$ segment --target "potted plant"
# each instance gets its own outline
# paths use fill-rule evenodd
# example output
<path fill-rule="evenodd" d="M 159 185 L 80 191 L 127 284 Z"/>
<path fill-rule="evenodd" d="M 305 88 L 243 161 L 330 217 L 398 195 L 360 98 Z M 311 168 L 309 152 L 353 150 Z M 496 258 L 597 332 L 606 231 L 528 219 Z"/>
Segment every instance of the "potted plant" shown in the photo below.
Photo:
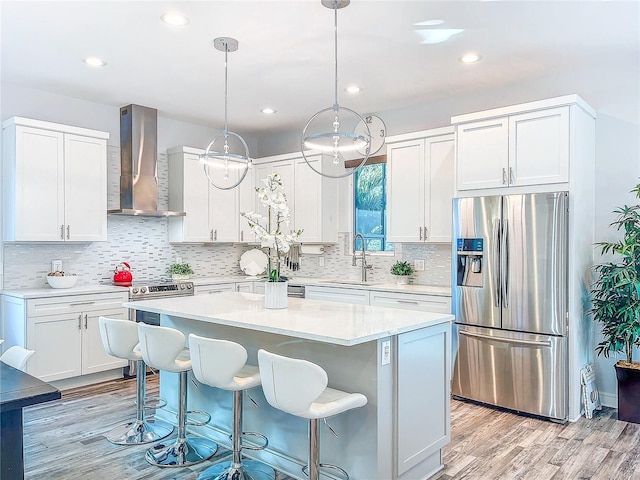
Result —
<path fill-rule="evenodd" d="M 414 274 L 414 269 L 412 264 L 406 261 L 396 261 L 392 266 L 390 272 L 392 275 L 396 276 L 396 282 L 399 284 L 407 284 L 410 275 Z"/>
<path fill-rule="evenodd" d="M 195 273 L 188 263 L 174 263 L 167 269 L 167 273 L 169 273 L 174 281 L 187 280 L 190 278 L 190 275 Z"/>
<path fill-rule="evenodd" d="M 290 245 L 300 237 L 302 230 L 298 230 L 291 233 L 283 233 L 283 227 L 289 225 L 291 217 L 290 210 L 286 202 L 283 183 L 278 173 L 274 173 L 261 180 L 263 187 L 256 188 L 258 199 L 267 209 L 267 216 L 252 212 L 241 212 L 241 216 L 247 219 L 249 228 L 254 231 L 261 243 L 261 247 L 268 249 L 268 276 L 265 288 L 265 308 L 287 308 L 287 278 L 280 274 L 280 257 L 290 251 Z"/>
<path fill-rule="evenodd" d="M 622 239 L 610 242 L 600 242 L 596 244 L 603 254 L 614 254 L 614 261 L 593 266 L 598 277 L 592 286 L 592 307 L 590 311 L 593 315 L 595 321 L 601 324 L 603 340 L 596 346 L 596 353 L 608 357 L 612 352 L 616 355 L 624 353 L 625 359 L 617 362 L 615 367 L 618 384 L 618 419 L 640 424 L 640 363 L 634 361 L 633 352 L 634 348 L 640 346 L 640 205 L 626 206 L 613 210 L 617 217 L 610 225 L 622 232 Z M 640 199 L 640 182 L 632 191 Z"/>

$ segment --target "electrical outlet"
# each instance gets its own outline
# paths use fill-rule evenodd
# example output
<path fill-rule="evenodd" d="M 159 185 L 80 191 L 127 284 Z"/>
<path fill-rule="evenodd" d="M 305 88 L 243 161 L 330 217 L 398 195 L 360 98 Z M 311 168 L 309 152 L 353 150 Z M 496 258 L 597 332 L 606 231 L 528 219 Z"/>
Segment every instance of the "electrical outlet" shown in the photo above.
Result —
<path fill-rule="evenodd" d="M 183 257 L 176 257 L 176 262 L 174 262 L 179 264 L 183 263 L 182 258 Z"/>
<path fill-rule="evenodd" d="M 424 271 L 425 267 L 425 263 L 424 259 L 415 259 L 414 262 L 414 269 L 417 271 Z"/>
<path fill-rule="evenodd" d="M 325 265 L 325 260 L 324 256 L 319 256 L 318 259 L 318 266 L 320 267 L 324 267 Z"/>
<path fill-rule="evenodd" d="M 51 263 L 51 270 L 52 272 L 57 271 L 63 271 L 63 265 L 62 260 L 52 260 Z"/>
<path fill-rule="evenodd" d="M 382 342 L 381 347 L 381 365 L 385 365 L 390 364 L 391 360 L 391 345 L 390 340 L 386 340 Z"/>

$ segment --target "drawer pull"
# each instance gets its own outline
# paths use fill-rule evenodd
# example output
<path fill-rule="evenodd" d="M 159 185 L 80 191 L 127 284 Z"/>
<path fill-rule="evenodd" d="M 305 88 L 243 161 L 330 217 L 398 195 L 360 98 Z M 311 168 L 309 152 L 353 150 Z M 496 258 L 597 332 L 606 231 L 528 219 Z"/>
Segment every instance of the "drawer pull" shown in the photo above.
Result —
<path fill-rule="evenodd" d="M 88 314 L 85 314 L 84 317 L 84 328 L 87 329 L 88 325 Z"/>
<path fill-rule="evenodd" d="M 418 301 L 406 300 L 397 300 L 398 303 L 408 304 L 417 305 L 420 303 Z"/>
<path fill-rule="evenodd" d="M 81 302 L 68 304 L 71 306 L 77 306 L 88 305 L 92 305 L 96 303 L 95 301 L 90 301 L 86 302 Z"/>
<path fill-rule="evenodd" d="M 78 317 L 78 329 L 81 330 L 82 328 L 82 314 L 79 314 Z"/>

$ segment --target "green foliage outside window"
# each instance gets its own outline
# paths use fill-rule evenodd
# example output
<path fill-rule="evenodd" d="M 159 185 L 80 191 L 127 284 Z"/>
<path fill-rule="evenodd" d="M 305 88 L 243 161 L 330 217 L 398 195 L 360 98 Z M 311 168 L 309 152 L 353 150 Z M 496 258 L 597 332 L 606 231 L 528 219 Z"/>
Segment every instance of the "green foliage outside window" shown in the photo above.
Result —
<path fill-rule="evenodd" d="M 381 163 L 363 166 L 355 173 L 355 210 L 354 214 L 355 224 L 355 233 L 361 233 L 365 239 L 367 251 L 393 251 L 393 244 L 386 242 L 386 226 L 387 222 L 386 215 L 386 164 Z M 361 248 L 359 239 L 355 249 Z"/>

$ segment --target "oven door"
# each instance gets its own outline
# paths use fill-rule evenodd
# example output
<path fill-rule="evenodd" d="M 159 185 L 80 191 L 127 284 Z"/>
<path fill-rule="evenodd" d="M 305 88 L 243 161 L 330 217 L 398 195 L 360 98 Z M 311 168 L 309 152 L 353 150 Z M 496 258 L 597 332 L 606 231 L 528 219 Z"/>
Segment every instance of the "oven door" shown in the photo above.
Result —
<path fill-rule="evenodd" d="M 160 314 L 156 313 L 134 310 L 132 314 L 132 319 L 138 322 L 142 322 L 147 324 L 156 326 L 160 326 Z"/>

